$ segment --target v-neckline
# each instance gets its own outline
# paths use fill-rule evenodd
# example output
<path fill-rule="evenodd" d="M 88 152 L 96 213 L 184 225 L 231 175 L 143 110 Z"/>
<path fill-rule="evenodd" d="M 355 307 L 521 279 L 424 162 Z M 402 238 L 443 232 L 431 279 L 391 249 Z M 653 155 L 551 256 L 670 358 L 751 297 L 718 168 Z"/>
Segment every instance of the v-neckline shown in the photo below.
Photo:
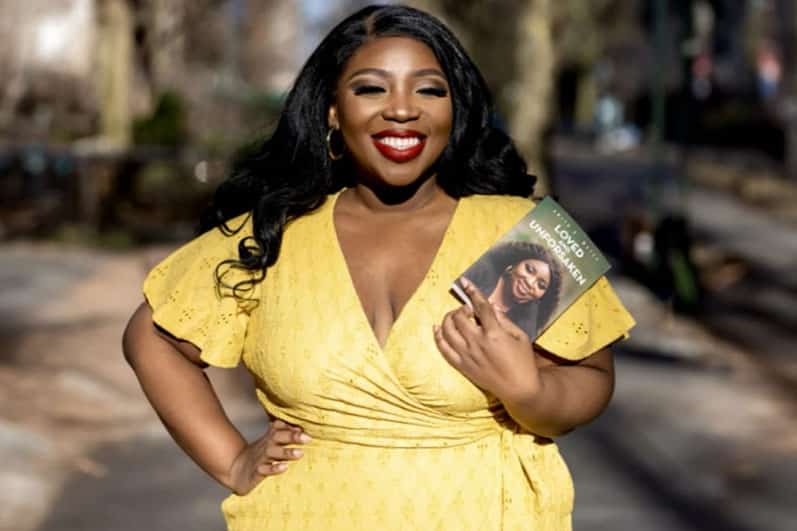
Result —
<path fill-rule="evenodd" d="M 438 267 L 438 263 L 450 244 L 451 233 L 460 215 L 465 198 L 459 198 L 430 264 L 420 281 L 397 315 L 389 329 L 383 345 L 380 343 L 375 330 L 371 324 L 366 313 L 365 308 L 354 284 L 353 278 L 340 241 L 335 223 L 335 209 L 339 198 L 345 189 L 343 189 L 328 199 L 329 205 L 327 215 L 327 223 L 330 234 L 330 239 L 335 249 L 335 260 L 341 270 L 341 276 L 347 286 L 348 294 L 356 302 L 359 325 L 364 327 L 368 332 L 370 339 L 377 350 L 383 354 L 388 351 L 391 340 L 404 317 L 412 308 L 413 304 L 427 284 L 429 279 Z"/>

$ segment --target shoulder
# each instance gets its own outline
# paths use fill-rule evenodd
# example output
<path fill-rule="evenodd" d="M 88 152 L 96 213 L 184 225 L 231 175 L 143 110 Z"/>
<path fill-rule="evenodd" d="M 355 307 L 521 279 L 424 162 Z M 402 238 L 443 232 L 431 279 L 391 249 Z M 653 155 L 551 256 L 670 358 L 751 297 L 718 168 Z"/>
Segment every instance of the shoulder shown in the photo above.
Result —
<path fill-rule="evenodd" d="M 475 211 L 495 215 L 499 210 L 508 216 L 517 214 L 520 218 L 527 213 L 536 204 L 531 200 L 524 197 L 501 195 L 471 195 L 467 199 L 473 207 Z"/>
<path fill-rule="evenodd" d="M 523 218 L 534 206 L 534 202 L 527 198 L 515 196 L 499 195 L 473 195 L 465 198 L 472 223 L 492 227 L 502 234 Z"/>
<path fill-rule="evenodd" d="M 184 244 L 166 257 L 150 271 L 144 283 L 145 292 L 151 291 L 157 285 L 166 288 L 188 277 L 195 277 L 208 283 L 211 287 L 215 285 L 214 271 L 219 264 L 226 260 L 235 260 L 239 257 L 238 248 L 241 241 L 252 234 L 251 216 L 245 214 L 231 219 L 223 226 L 218 226 L 203 233 Z"/>

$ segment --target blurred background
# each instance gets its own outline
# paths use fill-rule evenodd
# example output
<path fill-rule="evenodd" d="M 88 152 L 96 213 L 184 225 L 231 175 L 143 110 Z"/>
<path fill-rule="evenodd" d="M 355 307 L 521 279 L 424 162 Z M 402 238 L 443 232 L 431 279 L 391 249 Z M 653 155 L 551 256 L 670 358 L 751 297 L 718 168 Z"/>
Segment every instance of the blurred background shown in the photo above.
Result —
<path fill-rule="evenodd" d="M 790 530 L 797 526 L 797 236 L 797 4 L 791 0 L 430 0 L 409 3 L 442 17 L 463 41 L 492 87 L 502 121 L 540 179 L 537 194 L 552 194 L 582 223 L 613 263 L 612 282 L 638 322 L 631 339 L 617 346 L 618 385 L 612 405 L 600 419 L 560 441 L 576 482 L 575 530 Z M 0 7 L 0 343 L 0 531 L 224 529 L 218 503 L 226 493 L 180 454 L 148 406 L 122 356 L 119 339 L 128 317 L 141 300 L 140 283 L 153 264 L 195 234 L 198 216 L 238 150 L 270 132 L 297 69 L 334 22 L 369 2 L 334 0 L 4 0 Z M 249 435 L 259 434 L 266 426 L 245 373 L 209 370 L 234 421 Z"/>

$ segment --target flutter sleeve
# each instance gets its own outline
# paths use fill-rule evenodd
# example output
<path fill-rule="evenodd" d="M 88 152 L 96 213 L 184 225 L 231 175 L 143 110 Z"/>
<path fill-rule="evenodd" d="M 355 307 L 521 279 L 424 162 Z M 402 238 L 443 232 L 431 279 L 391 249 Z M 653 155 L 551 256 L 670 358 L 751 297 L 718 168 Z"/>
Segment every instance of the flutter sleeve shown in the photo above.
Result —
<path fill-rule="evenodd" d="M 237 233 L 229 235 L 216 228 L 194 239 L 175 251 L 152 269 L 144 280 L 143 293 L 153 312 L 153 321 L 175 337 L 192 343 L 201 350 L 201 359 L 210 365 L 229 368 L 237 365 L 241 359 L 249 316 L 257 301 L 260 284 L 256 283 L 248 290 L 239 290 L 238 296 L 234 296 L 232 286 L 242 281 L 255 279 L 257 275 L 247 270 L 223 264 L 224 260 L 235 260 L 239 258 L 238 248 L 239 242 L 251 234 L 251 221 L 248 216 L 242 216 L 227 222 L 232 229 L 243 227 Z M 222 283 L 217 282 L 217 266 L 222 277 Z"/>
<path fill-rule="evenodd" d="M 605 277 L 601 277 L 591 288 L 584 293 L 551 324 L 537 339 L 535 343 L 547 351 L 561 358 L 572 361 L 581 360 L 620 339 L 626 338 L 630 329 L 636 324 L 621 302 Z"/>

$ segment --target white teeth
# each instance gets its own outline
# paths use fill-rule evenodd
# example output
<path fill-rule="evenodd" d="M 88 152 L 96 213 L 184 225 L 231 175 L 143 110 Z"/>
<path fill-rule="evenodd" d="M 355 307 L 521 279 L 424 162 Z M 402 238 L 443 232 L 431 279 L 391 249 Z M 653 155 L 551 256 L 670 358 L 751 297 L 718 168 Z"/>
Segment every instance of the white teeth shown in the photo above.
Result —
<path fill-rule="evenodd" d="M 416 137 L 382 137 L 377 141 L 398 150 L 405 150 L 417 146 L 421 142 L 420 138 Z"/>

